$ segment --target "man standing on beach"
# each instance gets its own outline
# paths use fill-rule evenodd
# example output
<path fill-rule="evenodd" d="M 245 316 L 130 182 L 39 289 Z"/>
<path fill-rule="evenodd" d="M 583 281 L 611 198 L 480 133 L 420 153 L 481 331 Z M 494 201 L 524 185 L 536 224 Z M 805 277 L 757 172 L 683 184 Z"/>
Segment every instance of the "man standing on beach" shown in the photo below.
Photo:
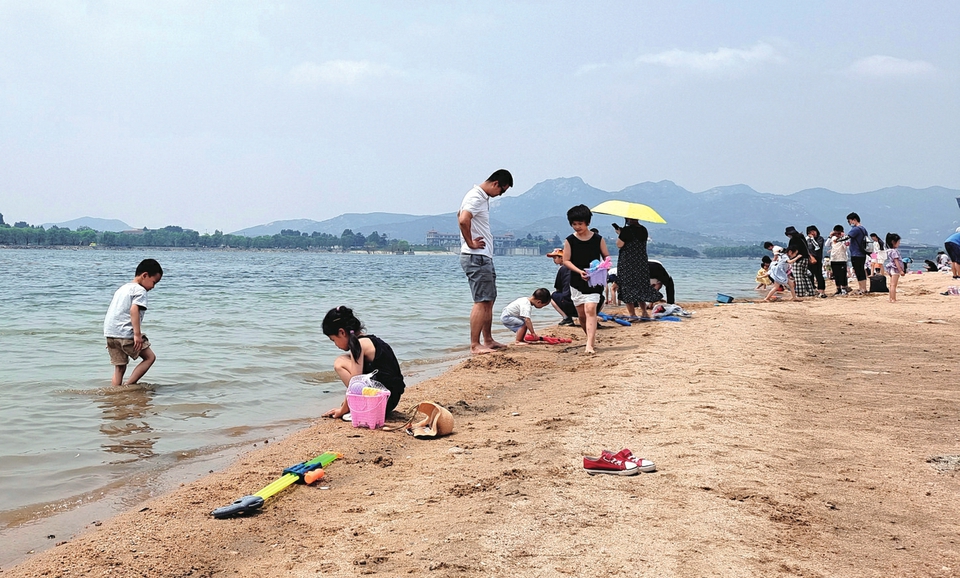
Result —
<path fill-rule="evenodd" d="M 867 251 L 866 241 L 867 237 L 867 231 L 861 224 L 859 214 L 852 212 L 846 216 L 848 223 L 851 227 L 847 234 L 850 238 L 849 253 L 851 261 L 858 284 L 859 290 L 853 294 L 862 295 L 867 292 L 866 271 L 865 266 Z"/>
<path fill-rule="evenodd" d="M 496 288 L 496 275 L 493 263 L 494 245 L 489 218 L 489 209 L 490 199 L 501 195 L 514 184 L 511 173 L 504 169 L 496 170 L 484 183 L 475 186 L 467 193 L 462 202 L 458 214 L 458 219 L 461 241 L 460 264 L 469 282 L 474 302 L 470 317 L 471 352 L 475 354 L 487 353 L 505 346 L 495 341 L 492 336 L 492 320 L 494 303 L 497 295 Z"/>

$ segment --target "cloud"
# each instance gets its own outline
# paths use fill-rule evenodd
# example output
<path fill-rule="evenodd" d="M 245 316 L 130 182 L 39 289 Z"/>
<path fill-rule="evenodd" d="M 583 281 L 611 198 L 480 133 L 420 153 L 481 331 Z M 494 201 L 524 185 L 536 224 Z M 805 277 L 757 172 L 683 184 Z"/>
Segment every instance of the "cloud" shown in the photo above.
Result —
<path fill-rule="evenodd" d="M 689 70 L 711 72 L 739 68 L 746 66 L 771 62 L 779 62 L 783 60 L 779 55 L 774 47 L 764 42 L 760 42 L 748 49 L 739 49 L 722 47 L 712 52 L 697 52 L 674 50 L 652 54 L 641 55 L 634 60 L 638 64 L 648 64 Z"/>
<path fill-rule="evenodd" d="M 937 70 L 935 66 L 928 62 L 921 60 L 909 60 L 883 55 L 874 55 L 856 61 L 848 67 L 848 71 L 860 76 L 880 78 L 896 77 L 921 76 L 933 74 Z"/>
<path fill-rule="evenodd" d="M 288 76 L 291 83 L 297 85 L 315 86 L 323 84 L 344 86 L 352 85 L 369 78 L 402 76 L 401 71 L 391 67 L 366 61 L 344 60 L 332 60 L 318 64 L 308 61 L 295 66 L 289 71 Z"/>
<path fill-rule="evenodd" d="M 598 63 L 581 66 L 577 72 L 583 74 L 614 67 L 631 69 L 649 65 L 681 70 L 705 73 L 714 73 L 740 70 L 761 64 L 783 62 L 783 58 L 773 46 L 765 42 L 759 42 L 752 47 L 744 49 L 721 47 L 711 52 L 703 52 L 687 51 L 678 49 L 655 53 L 642 54 L 632 60 L 616 64 Z"/>

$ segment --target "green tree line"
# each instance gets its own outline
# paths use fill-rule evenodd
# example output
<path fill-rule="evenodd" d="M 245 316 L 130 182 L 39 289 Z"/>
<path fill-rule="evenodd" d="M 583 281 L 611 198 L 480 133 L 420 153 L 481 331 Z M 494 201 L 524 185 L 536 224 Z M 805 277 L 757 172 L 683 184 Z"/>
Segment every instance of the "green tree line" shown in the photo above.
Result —
<path fill-rule="evenodd" d="M 254 249 L 297 249 L 356 250 L 406 252 L 411 248 L 407 241 L 391 239 L 376 232 L 367 235 L 347 229 L 339 236 L 326 233 L 304 233 L 294 230 L 283 230 L 278 234 L 253 237 L 224 234 L 218 230 L 211 234 L 203 234 L 177 226 L 168 226 L 157 230 L 144 229 L 131 232 L 99 232 L 84 226 L 74 230 L 52 226 L 48 230 L 41 226 L 32 226 L 24 222 L 18 222 L 11 226 L 4 223 L 0 214 L 0 245 L 15 246 L 88 246 L 92 244 L 107 247 L 192 247 Z"/>

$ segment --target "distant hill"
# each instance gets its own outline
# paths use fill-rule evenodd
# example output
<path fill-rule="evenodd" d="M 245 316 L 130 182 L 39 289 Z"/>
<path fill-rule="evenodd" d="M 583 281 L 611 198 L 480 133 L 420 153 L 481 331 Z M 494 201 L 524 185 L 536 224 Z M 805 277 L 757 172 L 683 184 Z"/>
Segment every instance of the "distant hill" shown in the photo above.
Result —
<path fill-rule="evenodd" d="M 613 193 L 590 186 L 578 177 L 547 179 L 520 195 L 494 199 L 491 205 L 491 223 L 495 234 L 511 232 L 518 236 L 566 237 L 570 231 L 565 215 L 570 206 L 582 203 L 592 207 L 606 200 L 618 199 L 650 205 L 664 217 L 668 224 L 647 224 L 652 241 L 692 247 L 751 244 L 769 240 L 782 240 L 784 227 L 792 225 L 801 230 L 814 223 L 825 234 L 836 224 L 846 225 L 845 216 L 852 211 L 859 213 L 866 228 L 883 236 L 887 232 L 898 232 L 907 244 L 918 243 L 939 244 L 960 225 L 960 212 L 955 199 L 960 191 L 939 187 L 920 189 L 898 186 L 865 193 L 844 194 L 824 189 L 810 189 L 787 195 L 761 193 L 744 184 L 716 187 L 695 194 L 669 181 L 639 183 Z M 455 212 L 425 216 L 386 213 L 346 214 L 324 221 L 297 220 L 281 221 L 237 231 L 239 235 L 273 235 L 285 228 L 309 233 L 315 231 L 338 235 L 347 229 L 368 235 L 373 231 L 413 243 L 422 243 L 428 230 L 452 233 L 457 231 Z M 606 236 L 611 237 L 610 223 L 621 219 L 604 215 L 595 215 L 593 224 Z M 450 200 L 452 209 L 460 202 L 458 198 Z"/>
<path fill-rule="evenodd" d="M 68 228 L 72 230 L 76 230 L 81 227 L 88 227 L 97 231 L 103 231 L 118 232 L 134 228 L 120 220 L 112 219 L 105 219 L 89 217 L 83 217 L 74 220 L 58 223 L 48 223 L 41 225 L 46 229 L 56 226 L 60 228 Z"/>

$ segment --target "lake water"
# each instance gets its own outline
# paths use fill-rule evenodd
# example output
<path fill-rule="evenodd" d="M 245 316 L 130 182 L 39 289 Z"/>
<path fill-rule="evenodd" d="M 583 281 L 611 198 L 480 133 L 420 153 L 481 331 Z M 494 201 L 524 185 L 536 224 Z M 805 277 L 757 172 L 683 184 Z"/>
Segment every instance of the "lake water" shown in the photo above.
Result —
<path fill-rule="evenodd" d="M 319 329 L 325 311 L 340 304 L 351 306 L 368 329 L 392 344 L 410 383 L 423 379 L 467 355 L 470 296 L 456 255 L 384 255 L 238 251 L 0 249 L 0 538 L 5 530 L 98 500 L 183 464 L 301 428 L 339 402 L 343 390 L 331 368 L 340 352 Z M 103 316 L 116 288 L 131 279 L 137 262 L 146 257 L 158 258 L 166 274 L 151 294 L 143 326 L 159 359 L 137 387 L 110 387 L 111 368 L 102 333 Z M 677 284 L 677 301 L 713 301 L 718 291 L 738 297 L 757 297 L 752 289 L 757 260 L 662 259 Z M 537 286 L 552 287 L 556 266 L 544 257 L 504 257 L 496 259 L 499 297 L 494 321 L 495 335 L 501 342 L 513 338 L 498 322 L 499 310 L 514 298 L 530 295 Z M 550 307 L 533 312 L 536 325 L 555 323 L 560 319 Z"/>

